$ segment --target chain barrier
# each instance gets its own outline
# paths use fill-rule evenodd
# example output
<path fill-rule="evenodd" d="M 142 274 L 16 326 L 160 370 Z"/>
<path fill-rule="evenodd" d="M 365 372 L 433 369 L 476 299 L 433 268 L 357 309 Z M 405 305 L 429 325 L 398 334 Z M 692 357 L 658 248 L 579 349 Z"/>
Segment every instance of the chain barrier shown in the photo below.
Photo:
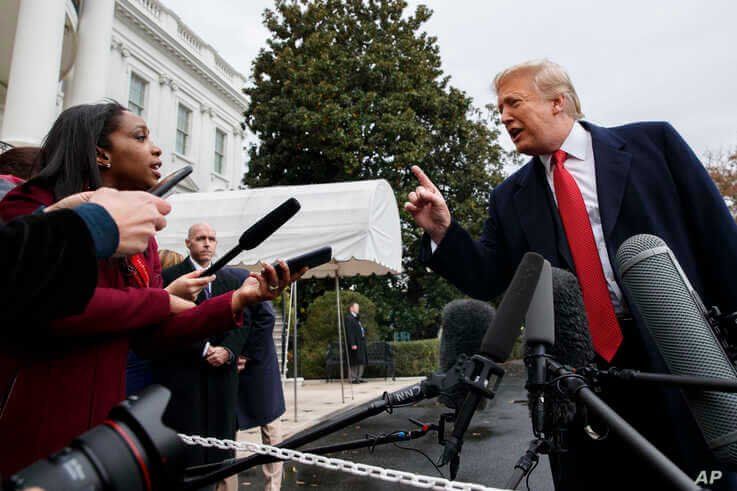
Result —
<path fill-rule="evenodd" d="M 306 453 L 295 450 L 248 442 L 238 442 L 231 440 L 180 434 L 179 436 L 185 444 L 207 447 L 214 447 L 224 450 L 248 451 L 262 455 L 267 455 L 308 465 L 316 466 L 331 470 L 341 471 L 359 476 L 363 476 L 425 489 L 465 491 L 503 491 L 496 488 L 487 487 L 479 484 L 451 481 L 444 478 L 429 476 L 348 461 L 341 459 Z"/>

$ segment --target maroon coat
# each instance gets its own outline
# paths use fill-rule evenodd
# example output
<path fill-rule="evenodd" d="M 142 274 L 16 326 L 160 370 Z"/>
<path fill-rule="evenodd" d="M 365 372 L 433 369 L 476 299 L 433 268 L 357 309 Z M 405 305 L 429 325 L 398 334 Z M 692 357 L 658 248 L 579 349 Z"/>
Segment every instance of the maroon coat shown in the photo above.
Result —
<path fill-rule="evenodd" d="M 112 407 L 125 398 L 125 373 L 127 354 L 131 345 L 139 351 L 155 350 L 160 351 L 167 346 L 185 344 L 241 326 L 243 317 L 234 318 L 231 309 L 232 292 L 215 297 L 183 313 L 173 316 L 169 314 L 169 295 L 162 288 L 161 269 L 155 240 L 151 239 L 144 255 L 150 278 L 150 288 L 138 288 L 123 271 L 120 259 L 100 260 L 98 268 L 98 287 L 83 313 L 54 321 L 48 326 L 23 325 L 2 327 L 20 330 L 29 335 L 26 344 L 0 346 L 0 405 L 7 394 L 7 400 L 0 410 L 0 474 L 7 476 L 69 443 L 72 438 L 103 421 Z M 52 192 L 38 187 L 18 187 L 7 194 L 0 204 L 0 219 L 7 221 L 17 216 L 28 214 L 53 202 Z"/>

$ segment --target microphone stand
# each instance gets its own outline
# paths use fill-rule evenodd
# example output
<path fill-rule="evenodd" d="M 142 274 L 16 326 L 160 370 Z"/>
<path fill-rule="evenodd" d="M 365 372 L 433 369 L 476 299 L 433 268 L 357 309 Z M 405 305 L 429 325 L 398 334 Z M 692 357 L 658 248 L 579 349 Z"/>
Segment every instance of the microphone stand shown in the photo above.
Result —
<path fill-rule="evenodd" d="M 539 461 L 539 455 L 549 453 L 550 449 L 549 441 L 539 438 L 531 441 L 527 451 L 520 458 L 515 465 L 513 473 L 504 486 L 504 489 L 516 489 L 524 478 L 532 471 Z"/>
<path fill-rule="evenodd" d="M 593 367 L 587 367 L 576 373 L 549 357 L 537 353 L 536 359 L 545 358 L 548 372 L 557 381 L 556 388 L 572 399 L 583 404 L 590 410 L 600 416 L 619 437 L 646 460 L 673 485 L 672 489 L 685 490 L 701 490 L 689 477 L 596 395 L 589 386 L 585 377 L 614 379 L 622 381 L 632 381 L 674 385 L 737 392 L 737 381 L 726 379 L 646 373 L 628 369 L 622 370 L 614 368 L 599 370 Z M 539 459 L 539 454 L 548 454 L 553 448 L 553 443 L 545 437 L 533 414 L 533 425 L 537 439 L 532 441 L 527 451 L 519 460 L 505 487 L 509 489 L 515 489 L 534 467 Z"/>
<path fill-rule="evenodd" d="M 434 398 L 442 392 L 450 392 L 461 386 L 473 388 L 468 394 L 480 394 L 488 398 L 492 398 L 504 374 L 504 370 L 486 358 L 475 355 L 470 358 L 465 355 L 461 355 L 454 366 L 447 371 L 432 374 L 420 383 L 391 393 L 385 393 L 381 398 L 318 425 L 281 442 L 276 446 L 282 448 L 295 449 L 325 436 L 336 432 L 355 423 L 384 412 L 392 412 L 394 408 L 408 406 L 426 399 Z M 190 477 L 185 477 L 181 484 L 182 490 L 193 490 L 211 484 L 254 466 L 276 461 L 273 457 L 266 455 L 253 455 L 245 458 L 189 468 Z M 317 448 L 325 453 L 337 450 L 326 447 Z M 462 435 L 455 435 L 457 443 L 462 443 Z M 444 432 L 442 422 L 438 433 Z M 441 433 L 441 443 L 446 443 Z M 453 470 L 457 471 L 457 459 Z M 362 446 L 372 446 L 371 442 Z M 389 438 L 385 443 L 392 443 Z M 493 376 L 498 377 L 494 383 Z"/>
<path fill-rule="evenodd" d="M 309 448 L 301 451 L 308 453 L 321 455 L 362 448 L 368 448 L 372 449 L 376 446 L 415 440 L 423 437 L 432 431 L 440 431 L 440 427 L 435 424 L 425 424 L 411 418 L 408 419 L 419 426 L 419 429 L 407 431 L 398 431 L 388 434 L 373 435 L 367 434 L 366 438 L 325 446 Z M 188 467 L 185 471 L 188 475 L 196 475 L 211 471 L 225 465 L 229 465 L 235 462 L 243 461 L 244 459 L 234 460 L 231 459 L 221 462 Z M 264 459 L 260 459 L 257 464 L 250 460 L 247 468 L 253 467 L 259 464 L 265 464 L 282 461 L 280 458 L 266 455 L 258 455 Z"/>
<path fill-rule="evenodd" d="M 587 367 L 582 370 L 586 375 L 601 379 L 623 381 L 630 381 L 644 383 L 652 383 L 662 385 L 667 385 L 680 387 L 685 389 L 689 388 L 732 393 L 737 393 L 737 380 L 714 377 L 707 377 L 684 375 L 674 375 L 657 373 L 643 372 L 631 369 L 619 369 L 612 367 L 605 370 L 600 370 L 593 367 Z"/>
<path fill-rule="evenodd" d="M 569 397 L 583 404 L 606 422 L 611 430 L 615 433 L 658 472 L 671 482 L 672 489 L 683 490 L 702 490 L 691 479 L 691 478 L 680 469 L 594 393 L 582 375 L 573 372 L 563 365 L 549 358 L 547 362 L 549 372 L 555 375 L 556 387 Z"/>

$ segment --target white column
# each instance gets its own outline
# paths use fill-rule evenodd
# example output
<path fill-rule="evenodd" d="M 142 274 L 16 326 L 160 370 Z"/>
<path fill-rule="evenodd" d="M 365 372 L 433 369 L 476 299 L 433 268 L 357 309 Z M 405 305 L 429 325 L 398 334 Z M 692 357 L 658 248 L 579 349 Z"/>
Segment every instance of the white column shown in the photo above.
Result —
<path fill-rule="evenodd" d="M 38 145 L 50 128 L 56 116 L 56 101 L 62 52 L 65 18 L 65 1 L 32 0 L 20 0 L 17 25 L 12 54 L 1 139 L 15 145 Z"/>
<path fill-rule="evenodd" d="M 94 103 L 101 102 L 106 95 L 107 71 L 113 23 L 115 0 L 94 0 L 83 2 L 79 20 L 78 35 L 78 51 L 76 57 L 74 75 L 66 102 L 67 107 L 85 103 Z"/>
<path fill-rule="evenodd" d="M 158 106 L 157 110 L 158 118 L 158 122 L 154 122 L 154 115 L 151 114 L 148 121 L 149 126 L 157 125 L 155 131 L 156 137 L 155 142 L 161 147 L 164 154 L 162 160 L 164 167 L 164 172 L 170 172 L 172 168 L 175 146 L 176 110 L 174 99 L 171 88 L 171 80 L 166 74 L 160 73 L 158 81 L 159 85 L 158 94 Z"/>
<path fill-rule="evenodd" d="M 238 189 L 243 176 L 243 153 L 242 149 L 243 139 L 243 132 L 238 126 L 232 133 L 230 154 L 231 156 L 229 164 L 230 186 L 233 189 Z"/>
<path fill-rule="evenodd" d="M 198 184 L 202 191 L 211 191 L 211 173 L 214 163 L 214 140 L 215 126 L 213 122 L 214 110 L 207 104 L 203 103 L 200 107 L 200 119 L 201 119 L 198 138 L 199 138 L 200 147 L 196 161 L 197 166 L 196 171 Z"/>

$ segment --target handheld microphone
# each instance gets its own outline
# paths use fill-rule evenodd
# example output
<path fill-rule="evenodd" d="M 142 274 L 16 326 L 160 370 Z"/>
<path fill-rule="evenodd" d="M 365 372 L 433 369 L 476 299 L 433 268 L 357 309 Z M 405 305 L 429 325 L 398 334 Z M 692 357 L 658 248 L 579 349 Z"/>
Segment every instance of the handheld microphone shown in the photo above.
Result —
<path fill-rule="evenodd" d="M 180 182 L 193 172 L 193 166 L 188 165 L 180 169 L 171 173 L 163 178 L 156 184 L 148 190 L 148 192 L 158 197 L 163 197 Z"/>
<path fill-rule="evenodd" d="M 544 258 L 538 254 L 529 252 L 524 255 L 500 304 L 493 322 L 485 334 L 479 351 L 481 355 L 497 363 L 504 362 L 510 355 L 537 286 L 543 268 Z M 463 442 L 463 436 L 480 401 L 482 396 L 478 390 L 471 390 L 457 414 L 452 435 L 446 439 L 445 447 L 440 465 L 451 462 L 451 477 L 454 478 L 458 468 L 458 458 Z M 474 374 L 477 379 L 490 374 Z"/>
<path fill-rule="evenodd" d="M 238 244 L 225 254 L 202 273 L 202 276 L 208 276 L 213 274 L 225 266 L 241 252 L 244 250 L 250 250 L 255 248 L 282 226 L 300 210 L 301 204 L 294 198 L 290 198 L 284 202 L 250 227 L 244 232 L 239 239 Z"/>
<path fill-rule="evenodd" d="M 663 240 L 655 236 L 642 234 L 630 238 L 621 245 L 616 256 L 616 262 L 622 277 L 623 285 L 640 314 L 671 374 L 737 379 L 737 373 L 707 320 L 705 307 L 685 275 L 674 255 Z M 723 465 L 737 465 L 737 394 L 706 391 L 688 391 L 685 397 L 710 449 Z"/>
<path fill-rule="evenodd" d="M 439 367 L 441 372 L 446 372 L 451 369 L 462 355 L 471 356 L 477 351 L 484 335 L 491 325 L 496 313 L 495 309 L 487 302 L 473 299 L 462 299 L 452 301 L 445 306 L 442 313 L 442 332 L 439 353 Z M 440 394 L 437 399 L 446 406 L 452 409 L 460 408 L 468 392 L 467 388 L 459 385 L 454 389 Z"/>

